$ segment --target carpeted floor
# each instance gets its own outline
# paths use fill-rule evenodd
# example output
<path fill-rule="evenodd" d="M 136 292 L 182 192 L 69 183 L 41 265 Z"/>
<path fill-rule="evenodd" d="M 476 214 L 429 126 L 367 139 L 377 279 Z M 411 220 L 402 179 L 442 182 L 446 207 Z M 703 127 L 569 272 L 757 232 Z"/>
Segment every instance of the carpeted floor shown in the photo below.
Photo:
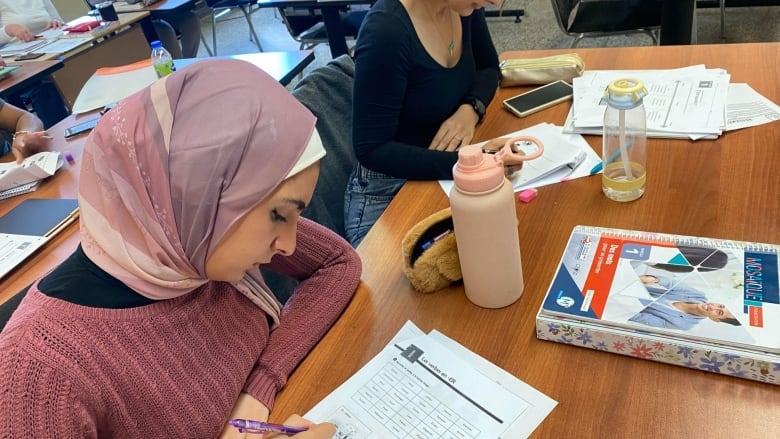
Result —
<path fill-rule="evenodd" d="M 515 23 L 512 17 L 489 18 L 488 22 L 495 46 L 499 52 L 516 49 L 568 48 L 573 38 L 564 34 L 557 24 L 550 0 L 506 0 L 504 9 L 523 8 L 525 13 L 521 23 Z M 723 40 L 720 35 L 720 11 L 716 8 L 697 9 L 696 18 L 698 44 L 770 41 L 780 41 L 780 6 L 766 7 L 736 7 L 726 9 L 725 35 Z M 252 15 L 253 24 L 259 35 L 264 51 L 296 50 L 300 45 L 290 37 L 285 25 L 275 9 L 258 9 Z M 222 55 L 254 52 L 258 49 L 250 39 L 247 23 L 240 12 L 235 11 L 220 18 L 217 27 L 218 52 Z M 579 47 L 629 46 L 651 45 L 652 41 L 648 35 L 637 34 L 628 36 L 588 38 L 579 43 Z M 322 65 L 331 59 L 328 44 L 320 44 L 315 49 L 316 60 L 306 71 Z M 202 19 L 202 30 L 210 47 L 212 42 L 210 9 L 200 8 Z M 201 45 L 199 56 L 209 56 L 205 48 Z"/>

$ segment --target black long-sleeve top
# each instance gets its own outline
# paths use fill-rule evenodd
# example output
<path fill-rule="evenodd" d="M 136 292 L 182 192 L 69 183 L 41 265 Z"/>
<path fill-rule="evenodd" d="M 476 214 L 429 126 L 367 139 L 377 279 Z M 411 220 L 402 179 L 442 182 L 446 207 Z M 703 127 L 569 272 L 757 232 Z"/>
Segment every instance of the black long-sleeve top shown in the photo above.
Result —
<path fill-rule="evenodd" d="M 419 180 L 451 179 L 453 166 L 457 160 L 457 152 L 436 151 L 427 149 L 441 124 L 455 112 L 468 96 L 475 96 L 487 105 L 497 91 L 499 76 L 498 57 L 487 27 L 483 9 L 478 10 L 466 17 L 461 17 L 462 29 L 462 55 L 457 64 L 450 68 L 443 67 L 430 56 L 419 40 L 408 13 L 398 0 L 378 0 L 367 15 L 360 31 L 355 50 L 355 73 L 353 103 L 353 144 L 357 158 L 364 167 L 396 177 Z"/>

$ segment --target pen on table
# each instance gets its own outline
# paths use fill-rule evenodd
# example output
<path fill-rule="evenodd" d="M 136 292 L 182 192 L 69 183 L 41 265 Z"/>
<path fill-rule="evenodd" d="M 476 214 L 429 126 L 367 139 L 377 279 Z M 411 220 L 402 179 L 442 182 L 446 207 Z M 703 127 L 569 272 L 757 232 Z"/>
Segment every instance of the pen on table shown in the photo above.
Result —
<path fill-rule="evenodd" d="M 621 150 L 617 149 L 608 157 L 607 164 L 612 163 L 620 157 L 620 151 Z M 590 175 L 594 175 L 602 170 L 604 165 L 603 161 L 598 162 L 590 171 Z M 627 150 L 632 147 L 632 143 L 628 142 L 626 146 Z"/>
<path fill-rule="evenodd" d="M 570 170 L 562 177 L 561 177 L 559 181 L 562 182 L 568 181 L 569 178 L 584 161 L 586 157 L 586 153 L 582 150 L 574 159 L 572 162 L 566 165 Z"/>
<path fill-rule="evenodd" d="M 71 224 L 75 222 L 80 216 L 80 212 L 78 208 L 77 208 L 72 212 L 64 219 L 43 236 L 46 237 L 53 237 L 57 235 L 67 227 Z"/>
<path fill-rule="evenodd" d="M 252 433 L 256 434 L 277 433 L 288 435 L 294 435 L 308 430 L 308 427 L 296 427 L 278 424 L 242 419 L 233 419 L 228 422 L 242 433 Z"/>

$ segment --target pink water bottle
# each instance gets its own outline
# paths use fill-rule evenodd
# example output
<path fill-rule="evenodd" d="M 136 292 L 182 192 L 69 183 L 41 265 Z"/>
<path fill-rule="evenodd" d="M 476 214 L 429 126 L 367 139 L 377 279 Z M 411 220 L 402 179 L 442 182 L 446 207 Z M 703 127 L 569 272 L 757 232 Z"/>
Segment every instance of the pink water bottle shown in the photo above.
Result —
<path fill-rule="evenodd" d="M 459 149 L 458 160 L 453 169 L 455 186 L 449 194 L 456 240 L 466 295 L 476 305 L 487 308 L 500 308 L 510 305 L 520 297 L 524 288 L 513 187 L 505 177 L 503 163 L 494 155 L 483 153 L 480 146 L 470 145 Z"/>

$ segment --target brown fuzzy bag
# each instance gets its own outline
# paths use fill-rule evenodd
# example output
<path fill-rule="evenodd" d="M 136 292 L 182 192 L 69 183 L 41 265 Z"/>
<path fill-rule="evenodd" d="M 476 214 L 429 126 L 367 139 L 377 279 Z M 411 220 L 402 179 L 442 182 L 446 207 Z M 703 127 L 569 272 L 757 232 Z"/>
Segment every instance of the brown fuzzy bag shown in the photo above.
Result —
<path fill-rule="evenodd" d="M 404 272 L 410 281 L 415 290 L 422 293 L 428 293 L 436 291 L 462 279 L 450 207 L 429 216 L 412 227 L 405 235 L 402 241 L 402 249 L 404 260 Z"/>

